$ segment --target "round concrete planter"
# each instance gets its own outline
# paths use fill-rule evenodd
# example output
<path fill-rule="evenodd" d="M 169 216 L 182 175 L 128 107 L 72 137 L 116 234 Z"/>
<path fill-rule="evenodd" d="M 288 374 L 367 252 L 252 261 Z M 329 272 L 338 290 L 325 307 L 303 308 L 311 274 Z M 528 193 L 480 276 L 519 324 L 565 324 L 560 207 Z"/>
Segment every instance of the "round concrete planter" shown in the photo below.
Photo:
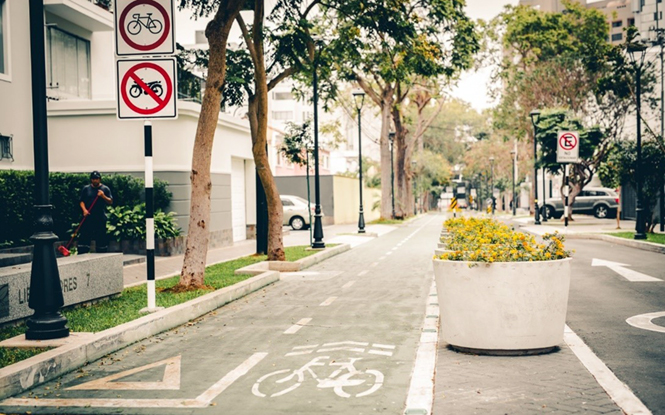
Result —
<path fill-rule="evenodd" d="M 533 262 L 489 263 L 474 263 L 433 259 L 441 319 L 441 333 L 443 340 L 455 348 L 479 353 L 496 354 L 524 354 L 541 353 L 553 350 L 562 343 L 566 314 L 570 281 L 570 258 L 560 260 Z"/>

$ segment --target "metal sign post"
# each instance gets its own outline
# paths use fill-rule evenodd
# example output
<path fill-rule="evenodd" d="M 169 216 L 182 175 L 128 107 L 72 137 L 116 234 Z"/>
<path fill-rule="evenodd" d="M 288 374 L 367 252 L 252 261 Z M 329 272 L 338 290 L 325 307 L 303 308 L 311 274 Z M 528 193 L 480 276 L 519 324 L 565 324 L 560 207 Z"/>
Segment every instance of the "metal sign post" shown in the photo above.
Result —
<path fill-rule="evenodd" d="M 117 116 L 119 120 L 144 120 L 145 194 L 146 208 L 147 307 L 140 312 L 154 312 L 161 308 L 156 306 L 155 283 L 155 235 L 154 216 L 152 128 L 151 119 L 176 119 L 178 115 L 177 110 L 177 66 L 174 58 L 167 56 L 175 53 L 174 0 L 116 0 L 114 17 L 115 27 L 116 76 L 117 96 Z M 126 57 L 140 55 L 142 59 L 126 59 Z"/>

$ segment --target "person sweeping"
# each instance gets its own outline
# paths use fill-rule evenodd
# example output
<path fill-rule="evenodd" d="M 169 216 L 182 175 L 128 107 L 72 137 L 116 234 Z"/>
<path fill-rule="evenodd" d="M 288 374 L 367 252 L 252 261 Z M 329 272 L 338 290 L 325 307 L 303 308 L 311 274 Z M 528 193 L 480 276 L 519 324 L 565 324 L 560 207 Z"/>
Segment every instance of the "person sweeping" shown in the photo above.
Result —
<path fill-rule="evenodd" d="M 84 254 L 90 252 L 90 244 L 93 239 L 96 243 L 96 252 L 101 253 L 108 251 L 109 238 L 106 229 L 106 205 L 111 205 L 113 202 L 111 191 L 108 187 L 101 183 L 101 174 L 97 171 L 93 171 L 90 175 L 90 184 L 83 187 L 80 193 L 80 200 L 79 204 L 85 220 L 81 228 L 78 245 L 78 254 Z"/>

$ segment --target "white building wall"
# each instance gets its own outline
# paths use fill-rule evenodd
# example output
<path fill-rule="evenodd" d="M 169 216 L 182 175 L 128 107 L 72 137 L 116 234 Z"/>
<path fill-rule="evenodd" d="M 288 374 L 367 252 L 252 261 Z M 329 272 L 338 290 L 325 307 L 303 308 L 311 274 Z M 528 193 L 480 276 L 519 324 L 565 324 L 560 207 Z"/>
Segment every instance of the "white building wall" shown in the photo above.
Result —
<path fill-rule="evenodd" d="M 29 38 L 26 34 L 29 28 L 29 18 L 27 4 L 24 0 L 6 0 L 5 19 L 8 50 L 7 57 L 7 63 L 9 67 L 9 75 L 0 75 L 0 134 L 7 136 L 13 136 L 13 153 L 14 161 L 6 159 L 0 160 L 0 169 L 31 169 L 34 163 L 33 156 L 31 92 L 30 55 Z"/>

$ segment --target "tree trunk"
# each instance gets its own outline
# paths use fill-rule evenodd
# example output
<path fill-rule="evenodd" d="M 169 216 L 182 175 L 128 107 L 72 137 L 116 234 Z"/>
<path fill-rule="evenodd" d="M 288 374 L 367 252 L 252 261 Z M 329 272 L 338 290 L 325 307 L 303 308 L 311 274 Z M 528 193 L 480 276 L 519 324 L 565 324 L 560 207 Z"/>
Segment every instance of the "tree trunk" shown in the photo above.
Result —
<path fill-rule="evenodd" d="M 391 167 L 390 144 L 388 137 L 391 127 L 391 122 L 390 112 L 391 106 L 385 99 L 387 92 L 384 91 L 383 105 L 381 108 L 381 134 L 380 138 L 381 168 L 381 208 L 380 212 L 382 218 L 392 218 L 392 206 L 391 191 L 393 184 L 391 184 Z M 392 89 L 387 93 L 392 94 Z M 390 97 L 388 102 L 393 102 Z"/>
<path fill-rule="evenodd" d="M 411 193 L 411 170 L 410 166 L 411 152 L 407 140 L 408 131 L 402 121 L 402 114 L 398 108 L 393 107 L 392 114 L 392 118 L 395 125 L 395 130 L 396 134 L 395 139 L 396 144 L 395 153 L 396 199 L 395 207 L 396 211 L 396 216 L 400 218 L 406 218 L 413 209 L 413 203 Z"/>
<path fill-rule="evenodd" d="M 209 40 L 210 50 L 209 65 L 206 90 L 203 99 L 196 133 L 192 159 L 190 211 L 189 224 L 182 270 L 180 276 L 179 285 L 189 288 L 203 286 L 209 238 L 211 183 L 210 166 L 214 136 L 220 111 L 221 95 L 226 69 L 226 51 L 228 36 L 235 18 L 243 1 L 239 0 L 232 0 L 221 6 L 214 18 L 208 25 L 206 29 L 206 36 Z"/>

